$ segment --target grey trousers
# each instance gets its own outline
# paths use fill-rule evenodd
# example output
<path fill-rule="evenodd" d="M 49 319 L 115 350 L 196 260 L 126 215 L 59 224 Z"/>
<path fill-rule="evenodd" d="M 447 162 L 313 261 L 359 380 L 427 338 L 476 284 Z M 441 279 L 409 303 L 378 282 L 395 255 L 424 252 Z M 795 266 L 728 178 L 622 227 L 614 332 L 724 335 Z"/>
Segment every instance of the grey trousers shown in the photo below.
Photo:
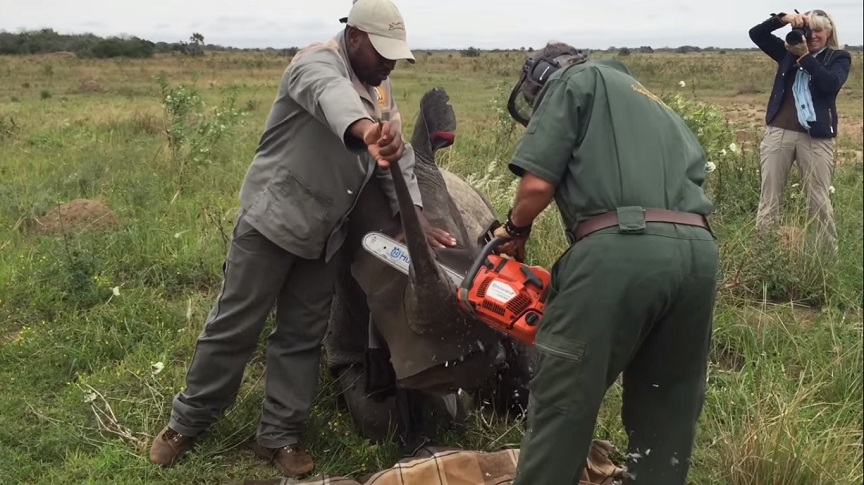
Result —
<path fill-rule="evenodd" d="M 221 291 L 198 339 L 186 379 L 186 388 L 175 396 L 169 426 L 185 436 L 196 436 L 219 418 L 225 409 L 234 403 L 247 364 L 256 348 L 260 334 L 272 309 L 276 306 L 276 325 L 267 342 L 265 393 L 257 439 L 262 446 L 274 448 L 296 443 L 303 431 L 318 389 L 321 345 L 326 331 L 340 254 L 326 264 L 321 260 L 306 260 L 287 252 L 266 238 L 250 225 L 241 213 L 238 217 L 223 270 L 224 276 Z"/>
<path fill-rule="evenodd" d="M 757 216 L 757 227 L 762 231 L 777 223 L 779 207 L 793 162 L 797 162 L 800 174 L 807 196 L 808 209 L 815 222 L 820 238 L 828 243 L 832 250 L 836 250 L 837 236 L 829 190 L 831 186 L 835 163 L 833 138 L 825 139 L 812 138 L 808 133 L 799 132 L 768 126 L 760 146 L 761 159 L 760 163 L 762 179 L 760 200 Z"/>

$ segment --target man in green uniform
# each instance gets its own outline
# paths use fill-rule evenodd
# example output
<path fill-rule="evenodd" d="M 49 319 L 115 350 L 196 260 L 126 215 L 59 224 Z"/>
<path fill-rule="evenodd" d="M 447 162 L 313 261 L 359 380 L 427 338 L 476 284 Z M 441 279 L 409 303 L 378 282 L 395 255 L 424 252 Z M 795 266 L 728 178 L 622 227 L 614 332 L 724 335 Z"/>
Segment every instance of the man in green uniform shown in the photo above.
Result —
<path fill-rule="evenodd" d="M 629 438 L 628 472 L 638 485 L 683 485 L 688 474 L 697 421 L 703 403 L 718 265 L 718 249 L 705 217 L 714 209 L 701 187 L 706 172 L 704 151 L 683 120 L 631 76 L 618 61 L 587 61 L 583 53 L 565 44 L 549 44 L 527 63 L 508 105 L 513 117 L 527 126 L 509 168 L 521 178 L 507 221 L 494 234 L 512 238 L 501 251 L 522 259 L 533 220 L 554 198 L 572 244 L 554 264 L 546 309 L 537 333 L 538 368 L 530 386 L 528 428 L 523 442 L 515 485 L 578 484 L 592 438 L 597 415 L 607 389 L 623 371 L 622 421 Z"/>
<path fill-rule="evenodd" d="M 285 476 L 301 475 L 313 470 L 313 462 L 299 441 L 317 391 L 322 341 L 325 333 L 348 218 L 370 178 L 379 176 L 394 215 L 399 211 L 388 162 L 398 161 L 419 213 L 422 203 L 414 174 L 414 151 L 401 140 L 401 117 L 393 99 L 389 76 L 398 59 L 415 60 L 407 44 L 402 16 L 390 0 L 357 0 L 347 18 L 347 27 L 329 42 L 314 44 L 297 53 L 285 71 L 258 148 L 240 192 L 241 207 L 226 260 L 221 291 L 197 341 L 184 390 L 174 398 L 170 421 L 153 440 L 149 459 L 157 465 L 172 466 L 190 450 L 201 435 L 235 399 L 243 374 L 271 310 L 276 306 L 276 326 L 268 340 L 265 394 L 254 451 L 272 462 Z M 452 236 L 427 225 L 426 230 L 431 245 L 453 245 Z M 389 121 L 378 124 L 383 108 L 389 112 Z"/>

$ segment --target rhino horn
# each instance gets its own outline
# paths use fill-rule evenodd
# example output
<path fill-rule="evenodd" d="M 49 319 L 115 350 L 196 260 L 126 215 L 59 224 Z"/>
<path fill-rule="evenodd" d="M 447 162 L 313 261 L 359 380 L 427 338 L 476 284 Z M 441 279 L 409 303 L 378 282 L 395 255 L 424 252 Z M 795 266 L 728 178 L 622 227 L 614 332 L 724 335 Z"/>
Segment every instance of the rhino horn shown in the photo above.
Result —
<path fill-rule="evenodd" d="M 455 299 L 456 288 L 450 277 L 441 270 L 436 262 L 442 258 L 449 259 L 448 266 L 460 271 L 459 264 L 471 261 L 467 231 L 459 211 L 449 194 L 447 185 L 435 161 L 436 151 L 453 144 L 456 130 L 456 118 L 449 96 L 443 87 L 436 87 L 426 92 L 422 98 L 411 142 L 415 153 L 416 162 L 414 170 L 424 201 L 424 214 L 429 223 L 454 235 L 461 248 L 441 248 L 436 255 L 429 246 L 406 190 L 401 196 L 397 193 L 406 241 L 412 262 L 409 274 L 409 285 L 405 295 L 405 307 L 409 324 L 418 334 L 436 331 L 447 332 L 449 327 L 464 324 L 464 316 L 458 310 Z M 393 180 L 401 186 L 402 180 Z M 402 175 L 394 173 L 394 178 Z"/>

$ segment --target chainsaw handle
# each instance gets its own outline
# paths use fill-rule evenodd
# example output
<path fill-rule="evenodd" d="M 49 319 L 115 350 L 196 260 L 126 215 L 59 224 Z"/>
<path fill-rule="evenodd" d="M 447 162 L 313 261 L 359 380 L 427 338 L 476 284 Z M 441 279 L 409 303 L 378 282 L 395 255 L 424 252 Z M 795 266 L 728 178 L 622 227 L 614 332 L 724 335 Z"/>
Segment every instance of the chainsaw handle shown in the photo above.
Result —
<path fill-rule="evenodd" d="M 481 267 L 486 261 L 488 256 L 506 242 L 510 241 L 510 237 L 494 237 L 483 247 L 477 257 L 472 264 L 461 284 L 461 288 L 467 291 L 473 286 L 474 280 Z"/>

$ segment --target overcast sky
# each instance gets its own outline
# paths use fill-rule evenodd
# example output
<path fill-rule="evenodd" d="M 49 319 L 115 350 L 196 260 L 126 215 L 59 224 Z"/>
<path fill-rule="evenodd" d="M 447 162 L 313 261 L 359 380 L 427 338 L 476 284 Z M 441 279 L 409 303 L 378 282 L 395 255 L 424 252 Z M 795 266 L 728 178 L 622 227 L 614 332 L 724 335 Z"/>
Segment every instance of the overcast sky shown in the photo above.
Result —
<path fill-rule="evenodd" d="M 540 47 L 549 39 L 565 41 L 582 48 L 595 49 L 626 46 L 676 47 L 683 44 L 724 47 L 751 47 L 747 30 L 773 12 L 822 8 L 834 16 L 841 44 L 859 45 L 864 43 L 862 20 L 864 13 L 861 0 L 829 0 L 813 5 L 757 0 L 727 0 L 720 2 L 698 2 L 682 0 L 607 0 L 583 2 L 570 0 L 534 0 L 517 2 L 510 0 L 395 0 L 407 24 L 409 42 L 414 49 L 479 47 L 484 48 Z M 351 0 L 48 0 L 0 0 L 0 30 L 15 32 L 21 29 L 53 28 L 64 33 L 90 32 L 99 35 L 134 35 L 156 41 L 186 40 L 192 32 L 200 32 L 208 43 L 239 47 L 284 47 L 299 46 L 329 38 L 341 28 L 338 18 L 347 15 Z M 573 10 L 576 15 L 563 15 L 562 10 Z"/>

